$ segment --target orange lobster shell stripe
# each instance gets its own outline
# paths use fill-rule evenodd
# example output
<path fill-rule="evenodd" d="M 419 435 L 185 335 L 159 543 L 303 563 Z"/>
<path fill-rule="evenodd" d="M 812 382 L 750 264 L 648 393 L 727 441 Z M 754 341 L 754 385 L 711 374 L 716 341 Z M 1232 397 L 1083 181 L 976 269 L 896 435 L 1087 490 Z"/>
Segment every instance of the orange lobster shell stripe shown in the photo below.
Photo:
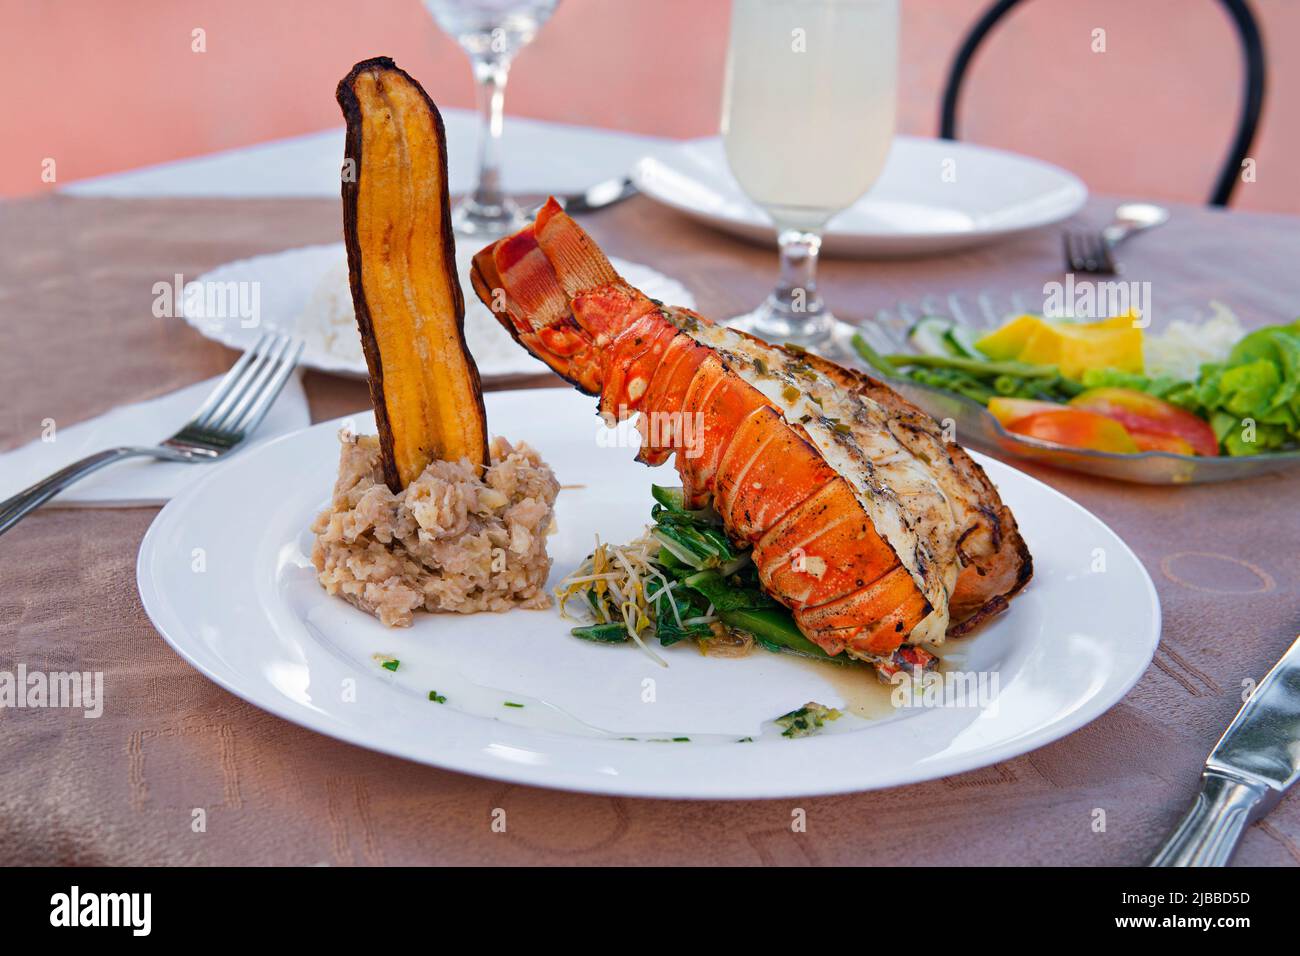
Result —
<path fill-rule="evenodd" d="M 473 282 L 477 294 L 521 345 L 581 390 L 599 395 L 599 409 L 607 418 L 623 419 L 639 412 L 643 441 L 639 460 L 659 465 L 675 454 L 689 506 L 698 507 L 712 501 L 732 539 L 751 543 L 759 578 L 770 595 L 791 609 L 800 629 L 829 653 L 892 654 L 932 608 L 893 549 L 878 532 L 852 485 L 834 470 L 800 425 L 789 423 L 774 403 L 733 369 L 724 354 L 699 343 L 682 326 L 702 319 L 684 310 L 668 310 L 622 281 L 593 240 L 551 199 L 530 227 L 481 251 L 474 257 Z"/>

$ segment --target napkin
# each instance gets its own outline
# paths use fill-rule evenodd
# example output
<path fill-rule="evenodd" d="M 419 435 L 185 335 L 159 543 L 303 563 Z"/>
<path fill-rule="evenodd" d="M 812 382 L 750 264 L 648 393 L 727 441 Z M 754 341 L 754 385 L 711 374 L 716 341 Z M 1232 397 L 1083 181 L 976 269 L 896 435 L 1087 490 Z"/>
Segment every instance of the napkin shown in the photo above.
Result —
<path fill-rule="evenodd" d="M 120 445 L 152 445 L 176 432 L 189 419 L 220 380 L 218 376 L 148 401 L 118 407 L 102 416 L 55 430 L 52 441 L 38 440 L 0 455 L 0 500 L 6 499 L 46 476 L 90 454 Z M 192 464 L 165 462 L 142 458 L 117 462 L 81 479 L 42 507 L 73 506 L 126 507 L 163 504 L 192 483 L 225 466 L 225 462 L 275 438 L 306 427 L 311 422 L 299 371 L 295 371 L 256 431 L 226 459 L 211 463 Z"/>

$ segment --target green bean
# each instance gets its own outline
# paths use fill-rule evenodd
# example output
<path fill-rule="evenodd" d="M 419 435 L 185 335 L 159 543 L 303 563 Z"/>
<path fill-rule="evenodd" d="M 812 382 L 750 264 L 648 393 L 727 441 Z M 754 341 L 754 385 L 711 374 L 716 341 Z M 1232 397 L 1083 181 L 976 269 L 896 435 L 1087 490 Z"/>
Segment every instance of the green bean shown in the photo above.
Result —
<path fill-rule="evenodd" d="M 572 636 L 591 641 L 606 643 L 620 643 L 628 640 L 628 631 L 623 622 L 612 622 L 572 628 L 570 632 Z"/>
<path fill-rule="evenodd" d="M 1016 361 L 994 362 L 956 357 L 912 354 L 892 354 L 883 357 L 885 361 L 896 367 L 914 366 L 919 367 L 953 369 L 981 378 L 1007 375 L 1022 378 L 1053 378 L 1059 375 L 1056 365 L 1033 365 Z"/>
<path fill-rule="evenodd" d="M 899 369 L 872 348 L 860 334 L 855 334 L 851 340 L 852 346 L 865 361 L 879 372 L 892 377 L 898 374 Z"/>
<path fill-rule="evenodd" d="M 782 608 L 718 611 L 718 617 L 729 626 L 750 633 L 760 642 L 776 645 L 791 652 L 830 663 L 853 663 L 847 659 L 832 658 L 800 632 L 788 610 Z"/>

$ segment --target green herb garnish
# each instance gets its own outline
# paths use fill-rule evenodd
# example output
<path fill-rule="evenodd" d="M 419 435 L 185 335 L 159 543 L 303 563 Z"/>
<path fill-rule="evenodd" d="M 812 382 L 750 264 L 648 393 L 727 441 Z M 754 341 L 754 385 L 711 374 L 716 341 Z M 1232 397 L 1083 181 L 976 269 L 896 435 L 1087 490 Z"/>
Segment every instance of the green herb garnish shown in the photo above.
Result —
<path fill-rule="evenodd" d="M 826 722 L 835 720 L 842 716 L 840 711 L 814 702 L 809 702 L 800 708 L 777 718 L 775 722 L 785 728 L 781 736 L 792 739 L 813 735 L 822 729 Z"/>

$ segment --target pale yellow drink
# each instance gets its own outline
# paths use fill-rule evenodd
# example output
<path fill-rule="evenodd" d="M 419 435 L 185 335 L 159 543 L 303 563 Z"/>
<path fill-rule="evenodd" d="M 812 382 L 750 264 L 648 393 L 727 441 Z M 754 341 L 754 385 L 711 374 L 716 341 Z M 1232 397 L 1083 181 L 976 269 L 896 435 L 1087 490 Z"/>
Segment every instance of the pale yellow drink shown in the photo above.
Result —
<path fill-rule="evenodd" d="M 778 228 L 818 231 L 830 216 L 852 204 L 870 188 L 882 170 L 894 134 L 898 36 L 898 0 L 734 0 L 722 116 L 722 132 L 729 165 L 745 193 L 769 212 Z"/>
<path fill-rule="evenodd" d="M 795 343 L 833 358 L 849 358 L 853 327 L 838 321 L 826 308 L 815 285 L 822 230 L 833 215 L 852 204 L 872 186 L 884 166 L 894 131 L 898 36 L 898 0 L 733 0 L 721 125 L 726 156 L 740 187 L 769 214 L 777 230 L 781 270 L 776 288 L 757 309 L 727 323 L 771 341 Z"/>

